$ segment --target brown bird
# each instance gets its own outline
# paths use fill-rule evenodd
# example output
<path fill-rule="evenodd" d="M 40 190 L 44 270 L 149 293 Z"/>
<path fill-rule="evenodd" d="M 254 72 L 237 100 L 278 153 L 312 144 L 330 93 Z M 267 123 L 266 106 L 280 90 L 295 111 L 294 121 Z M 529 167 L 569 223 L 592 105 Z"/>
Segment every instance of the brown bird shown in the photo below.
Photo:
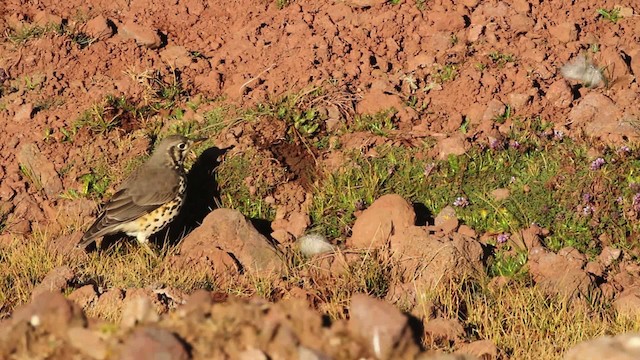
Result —
<path fill-rule="evenodd" d="M 77 246 L 84 249 L 99 238 L 109 234 L 124 233 L 135 238 L 149 253 L 154 254 L 148 243 L 149 237 L 167 226 L 178 214 L 184 201 L 186 193 L 186 176 L 183 164 L 191 146 L 195 143 L 205 139 L 192 140 L 180 135 L 171 135 L 161 141 L 149 159 L 132 173 L 123 183 L 115 194 L 104 206 L 102 211 L 96 220 L 83 236 L 81 241 Z"/>

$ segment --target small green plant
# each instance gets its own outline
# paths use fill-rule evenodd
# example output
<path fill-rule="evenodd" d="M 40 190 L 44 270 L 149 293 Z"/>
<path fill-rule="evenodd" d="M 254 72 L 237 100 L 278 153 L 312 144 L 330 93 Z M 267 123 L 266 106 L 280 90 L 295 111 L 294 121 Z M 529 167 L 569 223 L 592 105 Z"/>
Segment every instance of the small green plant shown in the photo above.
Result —
<path fill-rule="evenodd" d="M 17 45 L 21 45 L 32 39 L 38 38 L 45 35 L 49 33 L 53 33 L 62 34 L 62 27 L 57 24 L 47 24 L 43 26 L 37 25 L 25 25 L 17 29 L 11 29 L 6 32 L 6 36 L 9 41 Z"/>
<path fill-rule="evenodd" d="M 353 131 L 369 131 L 380 136 L 388 136 L 390 130 L 394 130 L 395 126 L 392 119 L 396 111 L 392 109 L 372 115 L 363 115 L 355 117 L 354 122 Z"/>
<path fill-rule="evenodd" d="M 494 51 L 490 53 L 489 52 L 488 56 L 493 63 L 500 67 L 504 67 L 507 63 L 511 63 L 515 62 L 515 57 L 513 54 L 509 54 L 503 53 L 496 51 Z"/>
<path fill-rule="evenodd" d="M 512 254 L 505 251 L 499 251 L 495 254 L 493 263 L 490 266 L 488 270 L 489 275 L 493 277 L 497 276 L 516 277 L 526 275 L 526 271 L 523 268 L 527 261 L 527 253 L 523 251 Z"/>
<path fill-rule="evenodd" d="M 91 172 L 80 176 L 79 180 L 81 181 L 82 185 L 80 192 L 81 196 L 100 198 L 104 196 L 109 187 L 111 181 L 107 175 L 105 170 L 92 170 Z"/>
<path fill-rule="evenodd" d="M 447 65 L 443 66 L 437 70 L 437 72 L 433 75 L 434 79 L 438 84 L 442 84 L 446 82 L 454 80 L 458 75 L 456 66 L 452 64 Z"/>
<path fill-rule="evenodd" d="M 426 8 L 426 0 L 416 0 L 416 6 L 420 11 L 424 11 Z"/>
<path fill-rule="evenodd" d="M 291 1 L 292 0 L 276 0 L 276 5 L 278 9 L 282 9 L 289 5 Z"/>
<path fill-rule="evenodd" d="M 399 5 L 401 2 L 401 0 L 389 0 L 389 3 L 392 5 Z"/>
<path fill-rule="evenodd" d="M 620 8 L 617 8 L 617 7 L 610 10 L 607 10 L 603 8 L 599 8 L 596 12 L 604 19 L 609 21 L 613 23 L 617 23 L 621 18 L 620 13 Z"/>
<path fill-rule="evenodd" d="M 487 68 L 486 64 L 479 62 L 474 64 L 474 67 L 477 71 L 482 72 Z"/>

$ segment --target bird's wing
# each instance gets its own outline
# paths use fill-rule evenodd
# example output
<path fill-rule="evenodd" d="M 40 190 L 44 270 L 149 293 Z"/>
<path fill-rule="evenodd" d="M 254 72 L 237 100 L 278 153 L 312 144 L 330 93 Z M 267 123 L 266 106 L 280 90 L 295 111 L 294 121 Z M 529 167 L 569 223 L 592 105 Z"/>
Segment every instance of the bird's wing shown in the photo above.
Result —
<path fill-rule="evenodd" d="M 175 198 L 179 189 L 179 176 L 167 176 L 167 174 L 158 172 L 151 169 L 146 169 L 145 174 L 145 179 L 153 179 L 153 181 L 131 181 L 137 176 L 133 176 L 123 183 L 122 189 L 115 193 L 109 202 L 104 205 L 102 213 L 85 234 L 82 241 L 79 246 L 87 246 L 96 238 L 110 233 L 116 226 L 136 219 L 151 212 L 159 207 Z"/>

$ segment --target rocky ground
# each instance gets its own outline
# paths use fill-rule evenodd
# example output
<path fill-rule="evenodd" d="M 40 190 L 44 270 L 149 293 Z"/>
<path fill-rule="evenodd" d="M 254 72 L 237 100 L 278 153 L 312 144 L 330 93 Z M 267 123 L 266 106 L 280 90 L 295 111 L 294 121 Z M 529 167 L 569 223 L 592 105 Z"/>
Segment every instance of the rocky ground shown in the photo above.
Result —
<path fill-rule="evenodd" d="M 141 357 L 273 359 L 438 358 L 518 358 L 537 351 L 486 335 L 496 313 L 513 311 L 524 320 L 535 310 L 499 309 L 499 303 L 522 283 L 542 308 L 560 298 L 558 313 L 627 325 L 586 331 L 584 336 L 615 335 L 638 328 L 630 322 L 614 322 L 613 317 L 635 318 L 640 308 L 640 270 L 633 226 L 624 235 L 629 241 L 623 244 L 599 235 L 590 251 L 565 244 L 551 250 L 553 230 L 532 223 L 502 235 L 474 228 L 461 219 L 464 197 L 426 217 L 420 205 L 392 192 L 353 204 L 355 220 L 329 206 L 322 214 L 337 215 L 332 237 L 303 237 L 319 223 L 314 204 L 321 178 L 354 165 L 348 158 L 354 152 L 375 160 L 385 146 L 416 148 L 429 144 L 421 159 L 444 161 L 477 149 L 519 148 L 510 137 L 523 119 L 550 124 L 534 135 L 547 140 L 541 151 L 566 137 L 586 142 L 594 171 L 605 165 L 596 161 L 606 147 L 617 147 L 617 162 L 636 157 L 640 56 L 640 9 L 634 1 L 597 1 L 572 5 L 564 1 L 297 1 L 124 1 L 64 2 L 7 0 L 0 11 L 0 170 L 0 274 L 6 274 L 0 296 L 0 358 L 137 358 Z M 96 207 L 164 134 L 177 132 L 211 136 L 190 171 L 189 209 L 172 231 L 189 233 L 177 244 L 164 246 L 159 259 L 150 259 L 131 247 L 104 246 L 106 252 L 81 253 L 71 250 L 95 215 Z M 577 336 L 554 348 L 542 331 L 526 341 L 549 349 L 538 353 L 570 359 L 633 356 L 637 337 L 627 334 L 572 346 L 586 338 Z M 489 272 L 501 253 L 523 256 L 526 280 Z M 496 202 L 510 197 L 510 191 L 502 186 L 489 193 Z M 474 320 L 473 301 L 483 302 L 488 312 Z M 247 198 L 239 199 L 225 190 L 241 183 Z M 635 197 L 623 219 L 637 215 Z M 241 173 L 242 154 L 255 161 Z M 569 326 L 566 318 L 538 328 Z M 593 212 L 594 201 L 587 198 L 580 210 Z M 218 175 L 212 175 L 224 155 L 227 160 Z M 122 277 L 118 282 L 109 277 L 109 268 Z M 613 311 L 601 316 L 596 303 Z M 583 334 L 582 328 L 563 328 L 567 332 Z M 386 120 L 362 115 L 383 113 Z M 428 178 L 433 167 L 420 174 Z"/>

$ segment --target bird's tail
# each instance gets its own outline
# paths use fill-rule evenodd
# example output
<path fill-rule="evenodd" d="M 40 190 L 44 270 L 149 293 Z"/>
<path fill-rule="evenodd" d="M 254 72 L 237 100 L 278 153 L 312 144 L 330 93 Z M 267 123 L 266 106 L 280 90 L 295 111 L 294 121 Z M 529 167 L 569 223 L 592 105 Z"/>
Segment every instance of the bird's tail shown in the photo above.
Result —
<path fill-rule="evenodd" d="M 80 242 L 76 246 L 76 248 L 85 249 L 99 238 L 104 235 L 110 230 L 104 215 L 103 213 L 92 225 L 85 233 L 82 238 Z"/>

